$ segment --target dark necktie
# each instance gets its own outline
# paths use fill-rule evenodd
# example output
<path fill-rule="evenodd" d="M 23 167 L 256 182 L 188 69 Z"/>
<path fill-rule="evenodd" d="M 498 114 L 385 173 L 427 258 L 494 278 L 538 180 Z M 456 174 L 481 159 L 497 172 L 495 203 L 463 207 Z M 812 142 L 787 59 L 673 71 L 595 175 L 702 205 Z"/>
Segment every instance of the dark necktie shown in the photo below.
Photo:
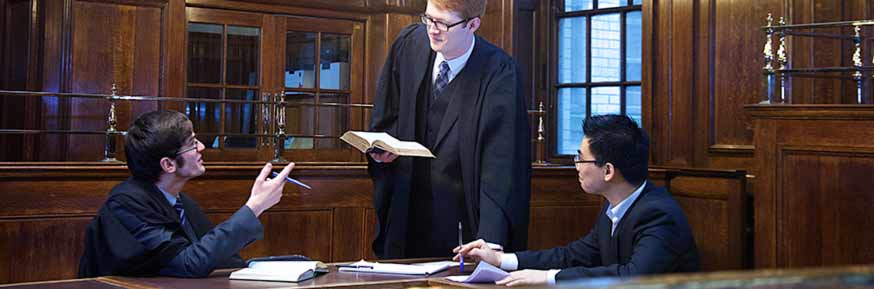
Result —
<path fill-rule="evenodd" d="M 181 199 L 177 199 L 177 200 L 174 206 L 175 209 L 179 215 L 181 222 L 182 225 L 186 224 L 185 223 L 185 212 Z"/>
<path fill-rule="evenodd" d="M 432 96 L 436 99 L 444 89 L 447 85 L 449 81 L 449 77 L 450 67 L 446 61 L 442 61 L 440 64 L 440 69 L 437 77 L 434 84 L 434 88 L 432 92 Z"/>

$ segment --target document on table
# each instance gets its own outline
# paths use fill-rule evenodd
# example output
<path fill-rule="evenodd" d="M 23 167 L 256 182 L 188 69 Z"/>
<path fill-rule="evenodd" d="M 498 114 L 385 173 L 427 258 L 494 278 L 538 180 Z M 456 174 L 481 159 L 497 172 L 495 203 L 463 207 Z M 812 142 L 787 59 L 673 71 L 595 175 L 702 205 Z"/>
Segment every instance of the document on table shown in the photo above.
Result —
<path fill-rule="evenodd" d="M 477 266 L 472 274 L 470 275 L 448 276 L 447 279 L 451 281 L 465 283 L 493 283 L 510 275 L 507 272 L 486 262 L 480 262 Z"/>
<path fill-rule="evenodd" d="M 450 267 L 449 262 L 437 262 L 418 264 L 405 264 L 387 263 L 369 262 L 362 260 L 357 262 L 345 265 L 338 265 L 339 271 L 342 272 L 354 272 L 377 273 L 393 274 L 416 275 L 430 275 L 445 270 Z"/>

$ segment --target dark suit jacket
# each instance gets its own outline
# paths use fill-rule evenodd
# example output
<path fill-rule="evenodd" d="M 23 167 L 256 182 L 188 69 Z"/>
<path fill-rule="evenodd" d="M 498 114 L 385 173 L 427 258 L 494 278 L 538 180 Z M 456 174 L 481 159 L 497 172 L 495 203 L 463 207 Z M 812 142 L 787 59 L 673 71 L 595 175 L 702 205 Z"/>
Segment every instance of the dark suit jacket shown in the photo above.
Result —
<path fill-rule="evenodd" d="M 137 276 L 156 276 L 179 255 L 187 257 L 179 260 L 185 272 L 171 272 L 167 275 L 182 277 L 206 277 L 214 268 L 242 267 L 246 265 L 236 253 L 249 243 L 263 237 L 263 228 L 248 208 L 241 209 L 227 221 L 214 227 L 193 199 L 189 198 L 184 194 L 180 194 L 180 199 L 183 203 L 187 224 L 182 225 L 178 214 L 154 184 L 131 177 L 113 188 L 105 204 L 87 227 L 86 232 L 85 250 L 80 260 L 79 278 L 112 275 Z M 131 224 L 135 228 L 149 227 L 153 229 L 148 231 L 153 237 L 161 230 L 172 232 L 171 238 L 156 245 L 143 244 L 142 236 L 135 236 L 125 224 Z M 109 203 L 117 204 L 116 211 L 110 208 Z M 118 214 L 120 209 L 126 214 Z"/>
<path fill-rule="evenodd" d="M 588 235 L 566 246 L 538 251 L 529 251 L 516 253 L 520 269 L 562 269 L 556 276 L 556 281 L 587 277 L 610 276 L 627 276 L 676 272 L 693 272 L 699 270 L 699 258 L 691 229 L 681 208 L 665 189 L 647 182 L 645 188 L 623 217 L 616 229 L 615 234 L 611 237 L 612 222 L 605 214 L 609 204 L 605 204 L 595 226 Z"/>
<path fill-rule="evenodd" d="M 446 183 L 436 183 L 439 188 L 459 188 L 463 189 L 465 239 L 482 238 L 502 245 L 509 250 L 523 250 L 527 243 L 528 217 L 530 193 L 530 137 L 526 105 L 515 63 L 507 54 L 478 36 L 471 55 L 465 66 L 452 81 L 457 88 L 440 123 L 432 151 L 438 157 L 432 161 L 431 180 Z M 370 131 L 384 131 L 402 140 L 416 140 L 416 101 L 423 81 L 429 81 L 435 52 L 431 50 L 424 24 L 415 24 L 401 31 L 392 46 L 379 77 L 370 126 Z M 404 258 L 407 236 L 410 194 L 413 177 L 413 160 L 409 157 L 401 157 L 389 164 L 378 164 L 370 160 L 369 171 L 374 183 L 374 205 L 378 218 L 377 236 L 373 243 L 374 252 L 381 258 Z M 445 177 L 439 168 L 461 170 L 461 179 Z"/>

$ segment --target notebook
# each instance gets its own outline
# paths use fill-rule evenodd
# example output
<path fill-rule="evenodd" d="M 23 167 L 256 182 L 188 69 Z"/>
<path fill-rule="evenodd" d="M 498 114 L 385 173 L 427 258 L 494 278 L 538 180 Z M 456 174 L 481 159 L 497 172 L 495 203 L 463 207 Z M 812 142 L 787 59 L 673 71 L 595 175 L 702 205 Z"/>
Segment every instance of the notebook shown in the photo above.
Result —
<path fill-rule="evenodd" d="M 418 264 L 404 264 L 388 263 L 370 262 L 363 260 L 357 262 L 349 264 L 337 266 L 341 272 L 354 272 L 377 273 L 392 274 L 415 275 L 430 275 L 445 270 L 450 267 L 450 262 L 438 262 Z"/>
<path fill-rule="evenodd" d="M 255 261 L 249 263 L 248 267 L 231 273 L 229 278 L 233 280 L 247 280 L 270 281 L 293 282 L 301 282 L 313 278 L 317 272 L 327 272 L 327 267 L 324 263 L 317 261 Z"/>

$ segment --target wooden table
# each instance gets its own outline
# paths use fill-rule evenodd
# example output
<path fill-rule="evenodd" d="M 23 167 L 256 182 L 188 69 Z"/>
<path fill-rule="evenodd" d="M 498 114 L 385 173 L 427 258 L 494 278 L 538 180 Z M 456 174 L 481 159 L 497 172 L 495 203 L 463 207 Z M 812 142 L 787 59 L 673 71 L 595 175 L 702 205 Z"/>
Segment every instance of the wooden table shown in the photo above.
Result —
<path fill-rule="evenodd" d="M 443 277 L 460 274 L 457 267 L 428 277 L 346 272 L 338 272 L 336 267 L 330 266 L 330 273 L 321 275 L 313 279 L 298 283 L 228 280 L 228 275 L 234 270 L 220 270 L 215 272 L 208 278 L 192 279 L 160 277 L 150 278 L 106 277 L 0 285 L 0 288 L 28 289 L 32 288 L 59 289 L 95 288 L 100 289 L 130 288 L 141 289 L 164 288 L 208 288 L 212 289 L 275 288 L 333 288 L 356 289 L 387 288 L 507 288 L 500 286 L 485 284 L 462 284 L 449 281 Z M 708 273 L 684 274 L 675 274 L 629 279 L 595 279 L 583 280 L 575 284 L 562 284 L 562 288 L 599 288 L 622 289 L 659 288 L 718 288 L 722 289 L 741 288 L 765 289 L 769 288 L 838 289 L 874 289 L 874 265 L 802 269 L 778 269 L 747 271 L 731 271 Z M 469 274 L 472 266 L 465 266 L 465 273 Z M 543 288 L 552 286 L 537 286 Z"/>

